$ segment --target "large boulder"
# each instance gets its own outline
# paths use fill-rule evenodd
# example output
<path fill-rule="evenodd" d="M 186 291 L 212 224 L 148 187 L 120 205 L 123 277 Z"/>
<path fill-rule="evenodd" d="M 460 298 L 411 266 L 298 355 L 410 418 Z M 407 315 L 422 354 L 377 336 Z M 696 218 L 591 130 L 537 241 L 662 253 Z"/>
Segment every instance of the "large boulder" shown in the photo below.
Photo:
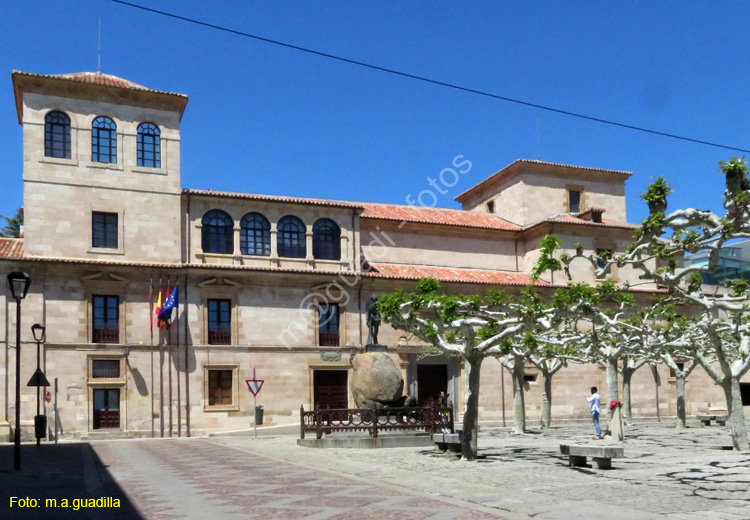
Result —
<path fill-rule="evenodd" d="M 352 397 L 358 407 L 370 407 L 373 403 L 395 401 L 402 396 L 404 382 L 401 372 L 390 356 L 384 353 L 378 352 L 371 352 L 357 355 L 353 358 L 353 373 L 351 383 Z"/>

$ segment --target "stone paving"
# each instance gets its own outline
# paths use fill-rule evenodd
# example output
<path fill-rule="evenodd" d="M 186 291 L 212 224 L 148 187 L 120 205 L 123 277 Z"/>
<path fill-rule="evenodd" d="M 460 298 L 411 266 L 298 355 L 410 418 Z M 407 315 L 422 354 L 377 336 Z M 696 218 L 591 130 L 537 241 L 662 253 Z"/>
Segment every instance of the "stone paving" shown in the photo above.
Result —
<path fill-rule="evenodd" d="M 356 476 L 375 482 L 384 482 L 432 496 L 448 497 L 493 508 L 507 518 L 563 519 L 588 518 L 625 519 L 750 519 L 750 452 L 741 453 L 719 449 L 730 442 L 727 428 L 714 426 L 706 428 L 696 427 L 680 430 L 656 423 L 636 425 L 627 429 L 624 459 L 613 459 L 614 470 L 568 467 L 566 458 L 559 453 L 560 443 L 606 443 L 610 441 L 592 441 L 589 426 L 571 426 L 518 436 L 505 429 L 486 430 L 480 434 L 480 461 L 472 463 L 461 461 L 454 456 L 423 448 L 406 448 L 383 450 L 323 450 L 297 447 L 287 438 L 278 437 L 269 439 L 223 438 L 214 442 L 303 464 L 311 468 L 332 468 L 341 475 Z"/>

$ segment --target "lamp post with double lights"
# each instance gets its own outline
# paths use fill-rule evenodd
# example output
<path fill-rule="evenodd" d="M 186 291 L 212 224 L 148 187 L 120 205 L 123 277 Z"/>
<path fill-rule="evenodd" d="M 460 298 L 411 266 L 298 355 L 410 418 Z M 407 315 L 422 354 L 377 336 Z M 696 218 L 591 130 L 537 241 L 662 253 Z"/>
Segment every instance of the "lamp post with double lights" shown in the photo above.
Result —
<path fill-rule="evenodd" d="M 31 327 L 32 333 L 37 344 L 37 366 L 36 370 L 29 381 L 27 385 L 28 386 L 37 388 L 37 408 L 34 422 L 36 443 L 39 447 L 41 438 L 46 437 L 46 415 L 40 414 L 40 387 L 48 387 L 50 384 L 40 366 L 40 346 L 45 338 L 46 328 L 43 324 L 36 323 Z"/>
<path fill-rule="evenodd" d="M 20 450 L 20 439 L 21 435 L 20 420 L 20 377 L 21 359 L 20 342 L 21 320 L 21 300 L 26 297 L 31 281 L 29 275 L 24 272 L 16 271 L 6 275 L 12 296 L 16 301 L 16 383 L 15 414 L 14 456 L 14 470 L 20 470 L 21 463 Z"/>

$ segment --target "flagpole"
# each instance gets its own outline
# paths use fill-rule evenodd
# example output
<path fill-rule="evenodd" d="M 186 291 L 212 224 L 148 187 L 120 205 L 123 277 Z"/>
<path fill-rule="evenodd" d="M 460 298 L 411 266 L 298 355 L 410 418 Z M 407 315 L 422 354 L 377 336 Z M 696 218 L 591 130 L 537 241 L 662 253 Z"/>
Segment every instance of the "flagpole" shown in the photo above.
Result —
<path fill-rule="evenodd" d="M 160 371 L 160 435 L 163 439 L 164 435 L 164 384 L 163 375 L 164 355 L 163 342 L 161 339 L 161 334 L 159 334 Z M 162 281 L 160 276 L 159 287 L 159 295 L 161 300 L 161 287 Z M 158 326 L 159 330 L 162 329 Z M 157 327 L 159 322 L 157 321 Z"/>
<path fill-rule="evenodd" d="M 186 407 L 185 411 L 186 419 L 186 436 L 191 438 L 190 411 L 190 403 L 189 370 L 189 358 L 188 345 L 190 336 L 188 330 L 188 308 L 187 304 L 188 300 L 188 275 L 186 272 L 185 277 L 185 282 L 184 289 L 185 293 L 184 297 L 185 301 L 185 314 L 183 318 L 185 323 L 185 395 Z"/>
<path fill-rule="evenodd" d="M 155 407 L 154 384 L 154 359 L 153 326 L 153 277 L 150 278 L 149 293 L 150 333 L 151 378 L 151 437 L 155 438 L 155 426 L 154 417 Z"/>
<path fill-rule="evenodd" d="M 173 432 L 173 413 L 172 384 L 172 354 L 171 327 L 167 321 L 167 358 L 168 380 L 168 400 L 169 428 L 168 436 L 172 438 Z M 167 289 L 168 299 L 171 294 L 170 287 L 170 278 L 168 275 L 168 291 Z"/>
<path fill-rule="evenodd" d="M 177 342 L 176 348 L 175 365 L 177 388 L 177 436 L 181 438 L 181 420 L 182 416 L 181 407 L 181 389 L 179 369 L 180 340 L 179 317 L 179 293 L 177 293 L 174 324 L 176 324 Z M 175 287 L 176 293 L 179 285 L 179 277 Z"/>

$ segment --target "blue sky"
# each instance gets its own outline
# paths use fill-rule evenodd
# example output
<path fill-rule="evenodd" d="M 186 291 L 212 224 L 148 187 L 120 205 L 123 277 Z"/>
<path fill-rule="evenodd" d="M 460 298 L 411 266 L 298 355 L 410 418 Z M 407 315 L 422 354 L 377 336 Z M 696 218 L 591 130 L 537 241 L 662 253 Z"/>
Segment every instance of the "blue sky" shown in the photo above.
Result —
<path fill-rule="evenodd" d="M 97 70 L 97 16 L 102 15 L 102 70 L 155 89 L 182 92 L 191 97 L 182 124 L 182 186 L 192 188 L 397 203 L 429 187 L 427 177 L 434 177 L 461 154 L 474 166 L 448 194 L 439 197 L 438 206 L 457 207 L 453 197 L 519 157 L 635 172 L 627 185 L 628 219 L 637 223 L 646 213 L 638 196 L 654 176 L 664 175 L 675 189 L 671 208 L 692 206 L 720 210 L 723 187 L 716 163 L 739 153 L 611 127 L 535 110 L 349 65 L 166 18 L 103 0 L 31 1 L 0 3 L 0 68 L 6 79 L 0 89 L 0 152 L 4 193 L 0 203 L 0 214 L 9 215 L 22 203 L 22 133 L 16 119 L 10 74 L 13 69 L 46 74 Z M 379 2 L 217 2 L 141 0 L 140 4 L 314 49 L 536 103 L 744 148 L 750 148 L 748 39 L 743 34 L 750 7 L 746 2 Z"/>

